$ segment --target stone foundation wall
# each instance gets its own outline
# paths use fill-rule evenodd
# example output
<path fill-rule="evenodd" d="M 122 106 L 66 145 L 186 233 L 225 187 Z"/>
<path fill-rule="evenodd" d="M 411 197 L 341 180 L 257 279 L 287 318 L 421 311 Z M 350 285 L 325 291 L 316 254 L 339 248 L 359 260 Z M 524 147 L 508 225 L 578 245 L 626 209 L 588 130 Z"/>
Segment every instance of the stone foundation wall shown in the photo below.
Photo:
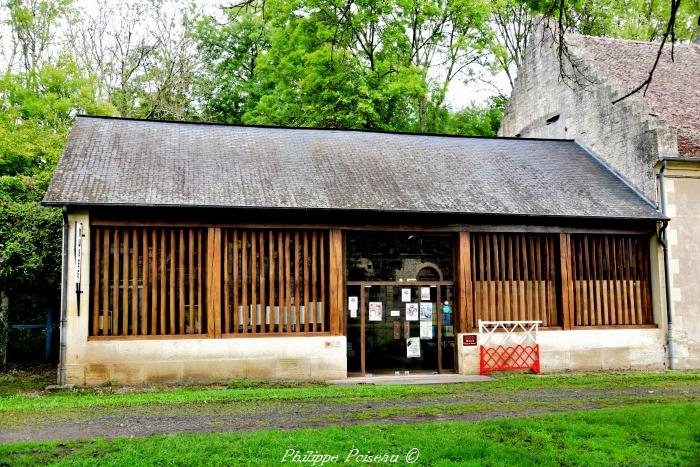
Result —
<path fill-rule="evenodd" d="M 666 366 L 665 334 L 662 330 L 654 328 L 645 329 L 615 329 L 595 330 L 541 331 L 538 336 L 540 351 L 541 373 L 617 370 L 664 370 Z M 480 346 L 462 346 L 462 338 L 460 334 L 458 346 L 458 362 L 461 374 L 479 374 Z"/>

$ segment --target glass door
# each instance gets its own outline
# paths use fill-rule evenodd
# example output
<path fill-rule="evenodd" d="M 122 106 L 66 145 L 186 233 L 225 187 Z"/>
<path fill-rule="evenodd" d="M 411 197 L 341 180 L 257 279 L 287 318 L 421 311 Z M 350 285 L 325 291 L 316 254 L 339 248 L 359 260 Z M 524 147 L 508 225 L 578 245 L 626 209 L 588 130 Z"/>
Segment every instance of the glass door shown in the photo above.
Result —
<path fill-rule="evenodd" d="M 454 337 L 452 329 L 452 285 L 421 283 L 364 283 L 348 286 L 347 334 L 348 342 L 348 374 L 380 374 L 405 375 L 437 372 L 454 368 Z"/>

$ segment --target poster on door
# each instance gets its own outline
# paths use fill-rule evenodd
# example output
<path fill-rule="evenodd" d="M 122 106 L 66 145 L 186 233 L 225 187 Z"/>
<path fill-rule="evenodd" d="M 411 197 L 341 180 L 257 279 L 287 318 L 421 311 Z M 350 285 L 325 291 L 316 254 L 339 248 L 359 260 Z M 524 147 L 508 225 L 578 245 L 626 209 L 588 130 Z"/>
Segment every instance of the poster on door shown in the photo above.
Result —
<path fill-rule="evenodd" d="M 411 289 L 409 288 L 403 288 L 401 292 L 402 292 L 402 302 L 410 302 L 411 300 Z"/>
<path fill-rule="evenodd" d="M 408 358 L 418 358 L 421 356 L 420 349 L 420 337 L 411 337 L 406 339 L 406 343 L 407 355 Z"/>
<path fill-rule="evenodd" d="M 419 317 L 419 311 L 418 304 L 416 303 L 407 303 L 406 306 L 406 320 L 409 321 L 418 321 Z"/>
<path fill-rule="evenodd" d="M 430 300 L 430 287 L 421 287 L 421 300 L 428 301 Z"/>
<path fill-rule="evenodd" d="M 382 302 L 369 302 L 369 321 L 382 321 Z"/>
<path fill-rule="evenodd" d="M 432 339 L 433 337 L 433 326 L 432 321 L 421 321 L 420 324 L 420 339 Z"/>
<path fill-rule="evenodd" d="M 433 319 L 433 304 L 431 303 L 420 303 L 420 321 L 427 321 L 432 323 Z"/>
<path fill-rule="evenodd" d="M 348 306 L 350 313 L 350 317 L 353 318 L 357 318 L 358 314 L 358 297 L 356 296 L 349 296 L 348 299 Z"/>

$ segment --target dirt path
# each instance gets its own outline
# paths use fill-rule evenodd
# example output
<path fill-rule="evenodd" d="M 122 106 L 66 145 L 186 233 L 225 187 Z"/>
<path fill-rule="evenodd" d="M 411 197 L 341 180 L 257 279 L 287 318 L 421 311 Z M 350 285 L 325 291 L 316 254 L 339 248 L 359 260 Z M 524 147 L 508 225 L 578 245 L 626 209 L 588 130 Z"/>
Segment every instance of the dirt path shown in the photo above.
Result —
<path fill-rule="evenodd" d="M 584 389 L 520 390 L 498 393 L 476 390 L 437 395 L 432 399 L 404 397 L 398 400 L 386 400 L 344 404 L 319 400 L 243 402 L 225 401 L 190 404 L 163 404 L 114 407 L 43 414 L 35 413 L 0 421 L 0 439 L 1 443 L 35 440 L 66 440 L 144 436 L 155 434 L 205 432 L 225 432 L 267 429 L 290 429 L 304 427 L 338 426 L 371 423 L 411 423 L 419 421 L 463 420 L 470 421 L 546 413 L 563 412 L 633 404 L 642 402 L 681 401 L 700 401 L 700 386 L 689 385 L 664 388 L 653 387 L 626 389 Z"/>

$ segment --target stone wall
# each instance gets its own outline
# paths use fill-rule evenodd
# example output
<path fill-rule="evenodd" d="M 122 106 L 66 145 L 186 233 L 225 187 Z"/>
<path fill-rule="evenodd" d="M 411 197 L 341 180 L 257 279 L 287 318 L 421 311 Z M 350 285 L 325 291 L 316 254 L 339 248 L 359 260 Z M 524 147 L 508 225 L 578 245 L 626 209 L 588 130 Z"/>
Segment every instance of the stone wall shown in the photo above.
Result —
<path fill-rule="evenodd" d="M 654 116 L 640 95 L 634 95 L 613 106 L 613 101 L 622 95 L 623 86 L 612 78 L 581 49 L 576 48 L 577 41 L 575 37 L 571 37 L 571 46 L 581 60 L 579 68 L 584 74 L 579 76 L 584 83 L 593 80 L 585 88 L 562 80 L 559 71 L 559 61 L 556 47 L 547 34 L 535 33 L 530 43 L 525 60 L 516 78 L 513 92 L 502 121 L 498 136 L 510 136 L 575 139 L 603 160 L 649 199 L 656 202 L 654 165 L 660 155 L 677 156 L 676 134 L 664 121 Z"/>
<path fill-rule="evenodd" d="M 700 369 L 700 288 L 697 283 L 700 272 L 700 200 L 700 161 L 693 162 L 670 162 L 665 173 L 665 180 L 667 211 L 671 219 L 668 229 L 672 310 L 672 345 L 673 367 L 679 369 Z"/>

